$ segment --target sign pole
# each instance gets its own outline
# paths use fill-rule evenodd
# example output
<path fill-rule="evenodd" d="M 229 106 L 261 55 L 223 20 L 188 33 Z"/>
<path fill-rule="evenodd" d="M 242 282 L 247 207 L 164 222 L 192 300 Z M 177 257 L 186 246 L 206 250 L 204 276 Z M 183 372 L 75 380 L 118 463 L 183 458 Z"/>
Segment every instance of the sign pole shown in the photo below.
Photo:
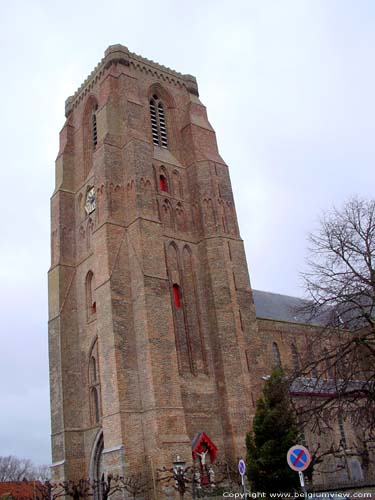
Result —
<path fill-rule="evenodd" d="M 298 472 L 299 476 L 300 484 L 306 498 L 307 493 L 305 485 L 303 471 L 307 469 L 311 462 L 311 456 L 307 448 L 301 445 L 293 445 L 288 451 L 287 456 L 287 460 L 288 464 L 292 470 Z"/>
<path fill-rule="evenodd" d="M 299 474 L 300 484 L 305 495 L 305 497 L 307 493 L 306 490 L 305 485 L 303 472 L 301 471 L 299 471 L 298 474 Z"/>

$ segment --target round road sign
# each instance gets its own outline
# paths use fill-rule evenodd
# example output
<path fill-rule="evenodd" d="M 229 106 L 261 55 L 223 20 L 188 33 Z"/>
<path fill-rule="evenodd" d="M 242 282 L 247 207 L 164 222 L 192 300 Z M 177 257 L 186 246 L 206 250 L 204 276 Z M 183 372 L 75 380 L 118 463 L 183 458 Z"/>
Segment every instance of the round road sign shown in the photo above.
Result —
<path fill-rule="evenodd" d="M 287 461 L 289 466 L 295 471 L 303 471 L 307 469 L 311 461 L 311 457 L 309 452 L 305 446 L 299 445 L 295 445 L 288 450 L 287 457 Z"/>
<path fill-rule="evenodd" d="M 238 465 L 238 469 L 241 476 L 245 476 L 244 475 L 246 471 L 246 467 L 245 463 L 243 459 L 240 459 Z"/>

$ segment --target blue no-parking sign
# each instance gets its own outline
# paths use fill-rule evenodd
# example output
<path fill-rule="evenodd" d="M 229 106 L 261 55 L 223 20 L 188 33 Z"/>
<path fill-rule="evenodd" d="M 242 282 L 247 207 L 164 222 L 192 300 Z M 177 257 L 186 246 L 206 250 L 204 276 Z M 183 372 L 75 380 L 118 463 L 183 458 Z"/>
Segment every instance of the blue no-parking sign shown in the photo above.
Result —
<path fill-rule="evenodd" d="M 287 460 L 288 464 L 294 471 L 301 472 L 307 469 L 311 461 L 311 457 L 309 451 L 304 446 L 300 445 L 295 445 L 288 450 L 287 456 Z"/>
<path fill-rule="evenodd" d="M 245 463 L 243 459 L 240 459 L 238 465 L 238 469 L 241 476 L 245 476 L 244 475 L 246 471 L 246 467 Z"/>

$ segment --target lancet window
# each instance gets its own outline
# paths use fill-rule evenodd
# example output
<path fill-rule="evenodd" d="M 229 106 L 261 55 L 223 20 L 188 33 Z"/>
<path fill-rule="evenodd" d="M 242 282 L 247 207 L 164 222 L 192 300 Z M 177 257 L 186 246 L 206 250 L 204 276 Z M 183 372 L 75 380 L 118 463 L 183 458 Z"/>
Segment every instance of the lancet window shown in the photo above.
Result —
<path fill-rule="evenodd" d="M 168 145 L 166 123 L 163 103 L 160 100 L 157 95 L 153 95 L 150 101 L 150 108 L 151 124 L 152 136 L 154 145 L 167 149 Z"/>
<path fill-rule="evenodd" d="M 281 361 L 279 348 L 277 343 L 275 342 L 273 342 L 272 347 L 273 350 L 274 366 L 278 368 L 281 368 Z"/>
<path fill-rule="evenodd" d="M 89 321 L 95 318 L 96 314 L 96 304 L 94 288 L 94 276 L 91 270 L 87 273 L 86 280 L 86 300 L 87 320 Z"/>
<path fill-rule="evenodd" d="M 90 408 L 91 423 L 95 424 L 100 423 L 101 413 L 100 390 L 99 368 L 98 363 L 98 346 L 96 341 L 91 350 L 89 361 L 89 372 L 88 376 L 89 382 Z"/>

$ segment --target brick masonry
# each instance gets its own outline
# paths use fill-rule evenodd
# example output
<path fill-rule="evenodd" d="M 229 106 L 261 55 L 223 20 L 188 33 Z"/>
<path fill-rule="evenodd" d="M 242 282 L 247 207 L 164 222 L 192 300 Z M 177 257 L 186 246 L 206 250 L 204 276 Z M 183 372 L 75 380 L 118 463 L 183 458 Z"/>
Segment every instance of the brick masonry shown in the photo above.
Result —
<path fill-rule="evenodd" d="M 103 59 L 76 93 L 66 101 L 66 121 L 60 134 L 60 148 L 56 162 L 56 185 L 51 201 L 52 212 L 51 245 L 52 261 L 49 273 L 49 330 L 53 473 L 55 479 L 76 479 L 96 474 L 98 442 L 103 446 L 101 467 L 116 474 L 148 468 L 151 460 L 155 466 L 169 466 L 177 453 L 191 461 L 191 442 L 196 432 L 205 431 L 219 448 L 219 459 L 233 460 L 245 454 L 245 434 L 250 428 L 264 373 L 270 372 L 272 339 L 281 339 L 281 358 L 289 356 L 286 345 L 293 337 L 303 338 L 307 329 L 298 332 L 286 325 L 256 319 L 244 248 L 239 232 L 228 168 L 218 151 L 215 135 L 199 97 L 195 77 L 181 74 L 129 52 L 125 46 L 117 45 L 108 48 Z M 149 102 L 154 94 L 163 103 L 169 149 L 153 145 Z M 85 209 L 87 194 L 94 187 L 96 208 L 88 215 Z M 96 121 L 97 145 L 92 143 L 93 113 Z M 173 285 L 178 287 L 180 303 L 176 306 Z M 163 188 L 159 176 L 165 179 Z"/>

